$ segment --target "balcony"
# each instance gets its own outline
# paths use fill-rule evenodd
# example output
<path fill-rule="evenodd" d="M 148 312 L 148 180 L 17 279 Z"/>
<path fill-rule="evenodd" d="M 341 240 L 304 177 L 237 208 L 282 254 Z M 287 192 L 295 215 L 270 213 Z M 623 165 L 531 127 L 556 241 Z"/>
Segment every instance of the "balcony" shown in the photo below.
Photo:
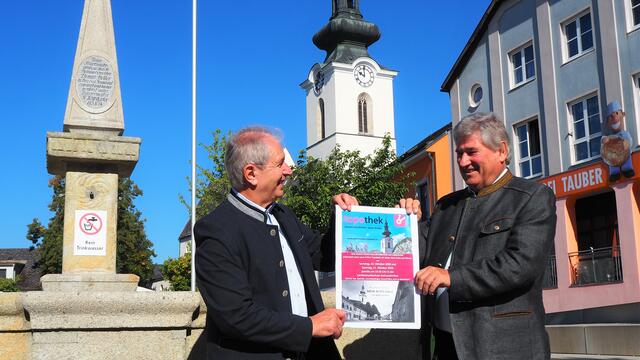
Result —
<path fill-rule="evenodd" d="M 545 272 L 542 285 L 543 289 L 553 289 L 557 288 L 557 274 L 556 255 L 551 255 L 547 257 Z"/>
<path fill-rule="evenodd" d="M 591 285 L 615 283 L 619 283 L 623 281 L 622 267 L 619 246 L 615 246 L 595 249 L 592 249 L 569 253 L 569 261 L 571 265 L 571 286 L 575 287 Z"/>

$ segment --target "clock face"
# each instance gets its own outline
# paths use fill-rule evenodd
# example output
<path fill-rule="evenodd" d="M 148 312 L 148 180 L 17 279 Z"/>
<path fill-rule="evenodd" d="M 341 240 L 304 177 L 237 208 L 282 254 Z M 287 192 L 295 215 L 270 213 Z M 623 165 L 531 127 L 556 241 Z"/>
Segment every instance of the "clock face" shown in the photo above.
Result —
<path fill-rule="evenodd" d="M 355 67 L 354 71 L 354 75 L 356 82 L 362 86 L 367 87 L 373 84 L 374 78 L 374 73 L 373 69 L 369 66 L 364 64 L 360 64 Z"/>
<path fill-rule="evenodd" d="M 318 95 L 320 94 L 324 85 L 324 75 L 322 71 L 318 71 L 314 73 L 314 92 Z"/>

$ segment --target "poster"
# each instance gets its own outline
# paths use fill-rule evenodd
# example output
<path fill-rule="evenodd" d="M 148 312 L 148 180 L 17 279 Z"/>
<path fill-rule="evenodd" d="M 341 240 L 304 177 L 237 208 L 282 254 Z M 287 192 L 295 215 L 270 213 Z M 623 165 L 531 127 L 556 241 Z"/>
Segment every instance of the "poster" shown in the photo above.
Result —
<path fill-rule="evenodd" d="M 416 215 L 406 215 L 406 209 L 354 206 L 351 211 L 343 211 L 336 205 L 336 307 L 346 311 L 345 327 L 366 328 L 387 328 L 420 329 L 420 297 L 415 291 L 414 276 L 419 266 L 417 223 Z"/>
<path fill-rule="evenodd" d="M 102 210 L 75 210 L 74 233 L 74 239 L 73 254 L 84 256 L 106 256 L 107 212 Z"/>

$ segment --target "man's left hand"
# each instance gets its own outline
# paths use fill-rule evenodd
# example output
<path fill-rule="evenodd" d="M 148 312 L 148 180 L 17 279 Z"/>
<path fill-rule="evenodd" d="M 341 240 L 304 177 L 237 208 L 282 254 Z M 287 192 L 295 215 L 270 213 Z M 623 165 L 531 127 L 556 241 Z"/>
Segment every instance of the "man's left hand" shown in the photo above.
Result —
<path fill-rule="evenodd" d="M 450 276 L 448 270 L 438 267 L 430 266 L 420 270 L 416 273 L 415 280 L 416 289 L 420 291 L 422 295 L 428 294 L 433 295 L 439 287 L 449 288 L 451 284 Z"/>
<path fill-rule="evenodd" d="M 351 211 L 351 207 L 353 206 L 357 206 L 359 205 L 358 200 L 354 197 L 350 195 L 345 193 L 342 193 L 337 195 L 333 196 L 332 201 L 333 204 L 340 206 L 341 209 Z"/>

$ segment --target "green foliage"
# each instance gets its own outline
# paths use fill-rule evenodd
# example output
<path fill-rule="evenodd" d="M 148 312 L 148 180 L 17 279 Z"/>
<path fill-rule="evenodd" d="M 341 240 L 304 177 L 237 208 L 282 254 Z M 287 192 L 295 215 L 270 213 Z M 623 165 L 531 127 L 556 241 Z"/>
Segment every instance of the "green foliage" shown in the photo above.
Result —
<path fill-rule="evenodd" d="M 147 237 L 144 228 L 145 219 L 141 219 L 141 212 L 137 210 L 133 202 L 142 192 L 132 180 L 127 178 L 120 178 L 118 186 L 118 220 L 116 268 L 118 273 L 129 273 L 139 275 L 141 285 L 150 285 L 153 269 L 151 258 L 155 253 L 152 249 L 153 244 Z M 62 267 L 62 257 L 64 214 L 65 178 L 56 175 L 50 180 L 49 185 L 53 190 L 53 196 L 49 208 L 54 214 L 49 221 L 48 226 L 44 227 L 38 219 L 34 218 L 32 223 L 28 225 L 27 238 L 32 244 L 32 248 L 37 247 L 39 254 L 37 265 L 41 270 L 43 275 L 51 273 L 61 273 Z"/>
<path fill-rule="evenodd" d="M 226 174 L 224 160 L 227 139 L 231 136 L 231 131 L 226 135 L 222 134 L 221 129 L 217 129 L 211 133 L 213 138 L 211 145 L 200 144 L 207 153 L 207 157 L 211 162 L 212 167 L 206 167 L 197 165 L 198 172 L 196 182 L 196 219 L 200 218 L 214 209 L 226 198 L 230 188 L 230 182 Z M 190 215 L 191 209 L 190 202 L 180 195 L 180 200 L 187 208 Z M 187 178 L 190 187 L 191 182 L 190 178 Z"/>
<path fill-rule="evenodd" d="M 19 279 L 12 279 L 0 278 L 0 292 L 18 292 L 20 291 L 17 285 Z"/>
<path fill-rule="evenodd" d="M 144 286 L 150 286 L 153 273 L 153 264 L 151 258 L 156 255 L 153 249 L 153 243 L 147 238 L 144 226 L 146 220 L 141 218 L 142 214 L 135 206 L 133 202 L 139 196 L 143 194 L 140 188 L 129 178 L 120 178 L 118 186 L 118 213 L 117 236 L 117 247 L 116 268 L 118 273 L 131 274 L 137 274 L 140 278 L 140 284 Z"/>
<path fill-rule="evenodd" d="M 391 148 L 391 140 L 388 135 L 383 140 L 382 147 L 377 149 L 373 154 L 363 157 L 358 152 L 350 151 L 341 151 L 338 147 L 334 149 L 326 160 L 314 159 L 306 156 L 302 151 L 288 183 L 283 202 L 290 207 L 305 224 L 314 229 L 325 232 L 329 226 L 333 211 L 331 201 L 333 195 L 345 192 L 356 197 L 361 205 L 387 207 L 393 207 L 407 191 L 406 182 L 411 174 L 404 173 L 402 165 L 396 161 L 396 157 Z"/>
<path fill-rule="evenodd" d="M 43 226 L 38 219 L 34 218 L 31 224 L 28 225 L 27 238 L 32 244 L 31 248 L 37 247 L 39 255 L 37 265 L 41 270 L 43 275 L 53 273 L 61 273 L 62 267 L 62 249 L 63 239 L 64 215 L 65 179 L 59 175 L 51 178 L 48 185 L 53 191 L 52 201 L 49 205 L 49 210 L 54 213 L 50 219 L 47 227 Z"/>
<path fill-rule="evenodd" d="M 187 252 L 185 255 L 176 259 L 168 258 L 163 264 L 162 270 L 163 278 L 171 283 L 171 290 L 176 291 L 188 291 L 192 288 L 190 287 L 191 273 L 191 252 Z"/>

